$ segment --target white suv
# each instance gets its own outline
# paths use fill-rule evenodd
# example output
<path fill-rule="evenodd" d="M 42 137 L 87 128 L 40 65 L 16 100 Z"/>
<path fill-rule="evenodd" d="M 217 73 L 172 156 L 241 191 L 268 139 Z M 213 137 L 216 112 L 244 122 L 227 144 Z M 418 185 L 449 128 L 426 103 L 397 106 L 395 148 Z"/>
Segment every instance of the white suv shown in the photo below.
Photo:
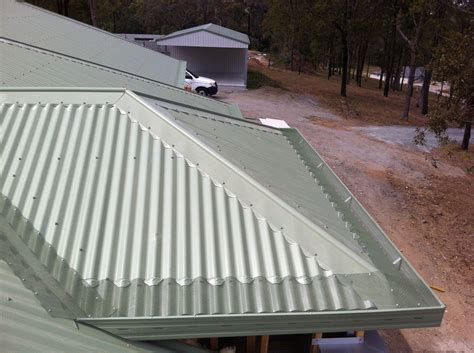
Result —
<path fill-rule="evenodd" d="M 212 95 L 210 96 L 217 94 L 218 88 L 216 81 L 209 78 L 204 77 L 194 74 L 190 70 L 186 69 L 185 84 L 185 90 L 194 91 L 201 95 L 207 96 Z"/>

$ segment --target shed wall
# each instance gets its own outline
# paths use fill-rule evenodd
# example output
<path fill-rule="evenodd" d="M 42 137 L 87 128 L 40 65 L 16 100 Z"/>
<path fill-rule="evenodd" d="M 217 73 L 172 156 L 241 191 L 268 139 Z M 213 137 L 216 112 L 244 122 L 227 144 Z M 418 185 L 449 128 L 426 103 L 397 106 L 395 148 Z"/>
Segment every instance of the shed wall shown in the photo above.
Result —
<path fill-rule="evenodd" d="M 187 62 L 187 67 L 192 71 L 200 75 L 215 79 L 220 86 L 245 86 L 247 78 L 247 57 L 248 53 L 247 49 L 227 48 L 184 47 L 178 46 L 167 46 L 164 50 L 167 54 L 174 58 Z"/>

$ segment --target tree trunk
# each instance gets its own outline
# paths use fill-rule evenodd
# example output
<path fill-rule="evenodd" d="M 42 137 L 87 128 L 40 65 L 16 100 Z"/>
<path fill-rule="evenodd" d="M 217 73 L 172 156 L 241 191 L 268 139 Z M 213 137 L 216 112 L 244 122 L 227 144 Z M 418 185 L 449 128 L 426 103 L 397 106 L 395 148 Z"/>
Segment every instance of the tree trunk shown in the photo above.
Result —
<path fill-rule="evenodd" d="M 64 0 L 63 3 L 63 10 L 64 16 L 68 17 L 69 15 L 69 0 Z"/>
<path fill-rule="evenodd" d="M 58 0 L 56 1 L 57 9 L 57 13 L 61 15 L 63 15 L 63 2 L 62 0 Z"/>
<path fill-rule="evenodd" d="M 368 47 L 368 41 L 365 41 L 359 56 L 358 67 L 356 78 L 357 83 L 360 88 L 362 83 L 363 70 L 365 62 L 365 59 Z"/>
<path fill-rule="evenodd" d="M 396 69 L 395 69 L 393 82 L 392 86 L 392 90 L 400 90 L 401 85 L 400 83 L 400 79 L 401 65 L 403 53 L 403 48 L 402 48 L 399 55 Z"/>
<path fill-rule="evenodd" d="M 432 70 L 426 70 L 425 68 L 425 73 L 423 81 L 422 91 L 421 98 L 421 105 L 420 103 L 421 109 L 421 113 L 424 115 L 428 114 L 428 105 L 429 91 L 431 80 L 432 74 Z"/>
<path fill-rule="evenodd" d="M 410 55 L 410 70 L 408 80 L 407 88 L 407 92 L 405 100 L 405 105 L 403 114 L 403 118 L 404 120 L 408 120 L 409 116 L 410 106 L 413 93 L 413 86 L 415 77 L 416 63 L 416 52 L 415 50 L 411 50 Z"/>
<path fill-rule="evenodd" d="M 437 100 L 439 103 L 439 100 L 443 93 L 444 87 L 444 81 L 442 81 L 441 84 L 440 90 L 438 95 L 437 96 Z"/>
<path fill-rule="evenodd" d="M 386 76 L 385 80 L 384 89 L 384 96 L 387 97 L 389 97 L 388 96 L 390 85 L 392 78 L 393 73 L 394 59 L 393 55 L 391 55 L 390 59 L 389 57 L 390 62 L 389 62 Z"/>
<path fill-rule="evenodd" d="M 382 66 L 381 68 L 379 80 L 379 83 L 378 88 L 381 89 L 382 87 L 384 72 L 384 70 Z"/>
<path fill-rule="evenodd" d="M 471 130 L 472 124 L 471 122 L 467 122 L 465 125 L 463 139 L 461 146 L 461 149 L 466 150 L 468 149 L 471 135 Z"/>
<path fill-rule="evenodd" d="M 91 22 L 93 26 L 97 27 L 98 26 L 97 19 L 97 0 L 89 0 L 89 6 L 91 18 Z"/>
<path fill-rule="evenodd" d="M 348 49 L 347 40 L 343 35 L 342 44 L 342 73 L 341 84 L 340 95 L 344 97 L 348 96 L 347 95 L 347 91 L 348 63 Z"/>
<path fill-rule="evenodd" d="M 347 85 L 350 85 L 351 72 L 351 68 L 352 52 L 347 47 L 347 56 L 348 54 L 346 70 L 347 75 L 346 82 Z"/>
<path fill-rule="evenodd" d="M 331 57 L 329 57 L 328 70 L 328 74 L 327 79 L 329 80 L 332 74 L 332 69 L 333 71 L 332 65 L 332 61 Z"/>
<path fill-rule="evenodd" d="M 405 80 L 406 68 L 408 66 L 404 65 L 403 68 L 403 72 L 401 80 L 400 91 L 403 91 L 404 81 Z"/>

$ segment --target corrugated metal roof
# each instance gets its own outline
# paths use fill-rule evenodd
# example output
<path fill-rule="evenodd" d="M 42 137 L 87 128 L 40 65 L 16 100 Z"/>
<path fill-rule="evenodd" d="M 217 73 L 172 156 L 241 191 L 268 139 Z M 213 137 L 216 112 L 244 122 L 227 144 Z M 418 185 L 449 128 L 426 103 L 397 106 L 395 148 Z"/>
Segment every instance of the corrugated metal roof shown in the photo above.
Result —
<path fill-rule="evenodd" d="M 146 48 L 140 48 L 124 39 L 118 37 L 113 34 L 29 4 L 22 1 L 4 0 L 0 2 L 0 36 L 73 57 L 102 65 L 170 85 L 182 88 L 184 84 L 185 68 L 185 62 L 174 59 Z"/>
<path fill-rule="evenodd" d="M 202 25 L 193 27 L 173 32 L 158 39 L 158 43 L 163 40 L 166 40 L 177 37 L 187 35 L 198 32 L 203 31 L 218 35 L 229 39 L 244 43 L 248 45 L 250 42 L 248 35 L 228 28 L 210 23 Z"/>
<path fill-rule="evenodd" d="M 7 157 L 2 161 L 1 191 L 18 209 L 9 219 L 18 219 L 18 211 L 31 223 L 19 237 L 73 300 L 73 304 L 92 317 L 84 321 L 125 337 L 143 339 L 212 335 L 239 335 L 250 330 L 255 334 L 392 327 L 419 327 L 439 324 L 444 308 L 366 212 L 296 131 L 273 129 L 208 113 L 185 114 L 179 109 L 163 108 L 159 101 L 149 98 L 149 104 L 132 93 L 116 91 L 103 92 L 51 90 L 28 91 L 12 90 L 2 94 L 2 150 Z"/>
<path fill-rule="evenodd" d="M 1 350 L 8 353 L 21 352 L 136 352 L 155 352 L 170 353 L 187 352 L 191 353 L 206 352 L 182 344 L 165 342 L 155 345 L 126 341 L 84 324 L 75 322 L 71 319 L 53 318 L 41 305 L 34 293 L 25 287 L 19 277 L 15 275 L 5 261 L 0 260 L 0 334 Z M 3 225 L 0 229 L 0 237 L 4 237 L 4 230 Z"/>
<path fill-rule="evenodd" d="M 190 109 L 195 112 L 196 110 L 234 117 L 241 118 L 240 110 L 235 105 L 227 104 L 176 88 L 165 85 L 158 82 L 124 73 L 95 64 L 68 57 L 42 49 L 35 48 L 26 44 L 15 42 L 5 39 L 0 39 L 0 56 L 1 60 L 0 71 L 0 85 L 14 87 L 33 87 L 37 86 L 62 87 L 121 87 L 130 89 L 139 94 L 158 97 L 161 105 L 175 109 L 178 104 L 183 109 Z"/>

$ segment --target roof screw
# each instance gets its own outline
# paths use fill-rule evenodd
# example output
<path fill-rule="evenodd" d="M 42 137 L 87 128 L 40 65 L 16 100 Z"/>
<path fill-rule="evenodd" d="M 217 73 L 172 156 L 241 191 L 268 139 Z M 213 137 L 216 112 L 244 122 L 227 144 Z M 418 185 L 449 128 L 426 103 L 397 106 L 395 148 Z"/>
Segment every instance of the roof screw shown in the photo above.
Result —
<path fill-rule="evenodd" d="M 33 294 L 38 295 L 38 292 L 36 291 L 33 292 L 35 293 Z"/>
<path fill-rule="evenodd" d="M 16 174 L 13 174 L 13 177 L 16 177 Z"/>
<path fill-rule="evenodd" d="M 58 226 L 60 224 L 57 222 L 55 222 L 55 226 Z"/>
<path fill-rule="evenodd" d="M 53 310 L 49 309 L 48 308 L 48 312 L 51 312 Z"/>
<path fill-rule="evenodd" d="M 7 301 L 12 301 L 12 298 L 8 297 L 7 296 Z"/>

